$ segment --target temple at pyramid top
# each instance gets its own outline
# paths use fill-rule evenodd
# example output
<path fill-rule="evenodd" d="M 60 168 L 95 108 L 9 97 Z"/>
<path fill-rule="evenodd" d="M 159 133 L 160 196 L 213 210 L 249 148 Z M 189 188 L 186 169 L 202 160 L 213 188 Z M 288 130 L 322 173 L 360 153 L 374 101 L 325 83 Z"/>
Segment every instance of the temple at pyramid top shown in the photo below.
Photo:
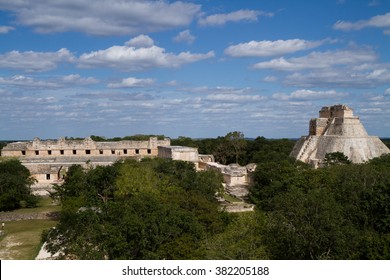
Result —
<path fill-rule="evenodd" d="M 368 135 L 364 127 L 360 121 L 359 117 L 353 115 L 353 110 L 347 106 L 343 105 L 336 105 L 328 107 L 323 107 L 319 112 L 319 117 L 310 120 L 309 129 L 309 135 L 301 137 L 297 142 L 290 155 L 298 160 L 311 164 L 314 167 L 320 167 L 327 153 L 341 152 L 347 156 L 354 163 L 361 163 L 390 152 L 389 148 L 377 137 Z"/>

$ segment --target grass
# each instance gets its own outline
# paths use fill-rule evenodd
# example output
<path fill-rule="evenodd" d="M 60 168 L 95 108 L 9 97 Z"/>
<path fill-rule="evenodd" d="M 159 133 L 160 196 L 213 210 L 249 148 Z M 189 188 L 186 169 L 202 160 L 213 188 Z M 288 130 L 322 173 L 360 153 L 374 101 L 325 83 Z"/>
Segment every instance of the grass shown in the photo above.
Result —
<path fill-rule="evenodd" d="M 36 258 L 41 246 L 41 235 L 44 230 L 54 226 L 59 222 L 51 220 L 24 220 L 20 221 L 13 221 L 5 222 L 4 233 L 6 234 L 2 237 L 0 237 L 0 260 L 31 260 Z M 39 202 L 37 208 L 26 208 L 13 211 L 13 213 L 18 214 L 49 212 L 60 211 L 61 207 L 52 203 L 52 199 L 46 197 L 42 197 Z"/>
<path fill-rule="evenodd" d="M 35 258 L 39 251 L 41 246 L 41 234 L 44 229 L 48 229 L 56 225 L 58 221 L 46 220 L 26 220 L 22 221 L 11 221 L 5 223 L 5 234 L 4 238 L 0 242 L 0 259 L 5 260 L 31 260 Z"/>
<path fill-rule="evenodd" d="M 14 212 L 12 213 L 19 214 L 33 213 L 52 212 L 59 211 L 62 209 L 61 208 L 58 204 L 53 202 L 53 200 L 49 197 L 41 197 L 38 203 L 37 207 L 33 208 L 23 208 L 12 211 Z"/>

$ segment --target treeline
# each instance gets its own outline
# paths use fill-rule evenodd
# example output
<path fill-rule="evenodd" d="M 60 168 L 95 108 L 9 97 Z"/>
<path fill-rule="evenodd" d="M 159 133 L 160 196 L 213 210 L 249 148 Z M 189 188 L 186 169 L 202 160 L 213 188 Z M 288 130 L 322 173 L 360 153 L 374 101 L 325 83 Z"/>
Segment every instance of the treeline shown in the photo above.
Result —
<path fill-rule="evenodd" d="M 287 161 L 269 162 L 258 164 L 255 176 L 255 184 L 251 190 L 250 198 L 267 217 L 262 232 L 262 241 L 266 244 L 268 256 L 272 259 L 390 259 L 390 155 L 385 155 L 364 164 L 332 164 L 325 168 L 315 170 L 303 164 L 291 160 Z"/>
<path fill-rule="evenodd" d="M 223 164 L 238 163 L 242 165 L 245 165 L 249 163 L 258 163 L 270 161 L 278 161 L 288 159 L 291 151 L 296 141 L 292 139 L 267 139 L 263 137 L 258 137 L 254 139 L 246 139 L 242 133 L 235 131 L 236 132 L 231 132 L 226 135 L 215 138 L 203 139 L 193 139 L 186 137 L 181 137 L 171 140 L 171 145 L 180 145 L 184 146 L 197 147 L 200 154 L 213 154 L 216 161 Z"/>
<path fill-rule="evenodd" d="M 390 138 L 382 138 L 381 140 L 389 149 L 390 147 Z"/>

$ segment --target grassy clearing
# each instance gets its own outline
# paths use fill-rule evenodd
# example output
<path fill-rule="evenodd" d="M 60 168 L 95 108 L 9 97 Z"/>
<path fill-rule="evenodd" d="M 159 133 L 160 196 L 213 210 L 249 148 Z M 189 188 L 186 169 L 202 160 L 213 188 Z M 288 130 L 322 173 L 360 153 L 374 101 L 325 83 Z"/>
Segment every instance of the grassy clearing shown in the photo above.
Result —
<path fill-rule="evenodd" d="M 4 226 L 5 235 L 0 238 L 0 260 L 31 260 L 35 258 L 39 251 L 41 246 L 41 235 L 44 229 L 48 229 L 56 225 L 59 222 L 51 220 L 24 220 L 20 221 L 13 221 L 5 222 L 5 228 Z M 53 203 L 51 198 L 41 198 L 37 208 L 26 208 L 13 211 L 13 213 L 18 214 L 49 212 L 60 211 L 61 207 Z"/>
<path fill-rule="evenodd" d="M 34 213 L 51 212 L 60 211 L 61 209 L 62 208 L 49 197 L 41 197 L 39 202 L 36 208 L 23 208 L 16 210 L 13 211 L 13 213 L 18 214 Z"/>
<path fill-rule="evenodd" d="M 48 229 L 56 225 L 58 221 L 46 220 L 25 220 L 23 221 L 13 221 L 5 223 L 5 231 L 6 235 L 4 237 L 0 242 L 0 259 L 5 260 L 30 260 L 34 259 L 38 253 L 41 246 L 41 234 L 44 229 Z"/>

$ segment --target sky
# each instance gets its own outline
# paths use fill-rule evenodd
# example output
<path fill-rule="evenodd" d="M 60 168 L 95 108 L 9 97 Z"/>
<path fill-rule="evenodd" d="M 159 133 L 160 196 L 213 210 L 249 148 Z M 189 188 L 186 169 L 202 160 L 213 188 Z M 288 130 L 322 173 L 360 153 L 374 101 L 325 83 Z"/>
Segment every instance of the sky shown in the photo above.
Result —
<path fill-rule="evenodd" d="M 316 1 L 290 0 L 212 0 L 172 1 L 122 0 L 0 0 L 0 139 L 55 139 L 61 137 L 86 137 L 92 135 L 112 137 L 140 134 L 161 134 L 173 138 L 181 136 L 199 138 L 223 136 L 232 131 L 241 131 L 246 137 L 297 138 L 308 133 L 310 119 L 316 117 L 323 106 L 344 104 L 352 108 L 370 135 L 390 138 L 390 0 L 322 0 Z"/>

